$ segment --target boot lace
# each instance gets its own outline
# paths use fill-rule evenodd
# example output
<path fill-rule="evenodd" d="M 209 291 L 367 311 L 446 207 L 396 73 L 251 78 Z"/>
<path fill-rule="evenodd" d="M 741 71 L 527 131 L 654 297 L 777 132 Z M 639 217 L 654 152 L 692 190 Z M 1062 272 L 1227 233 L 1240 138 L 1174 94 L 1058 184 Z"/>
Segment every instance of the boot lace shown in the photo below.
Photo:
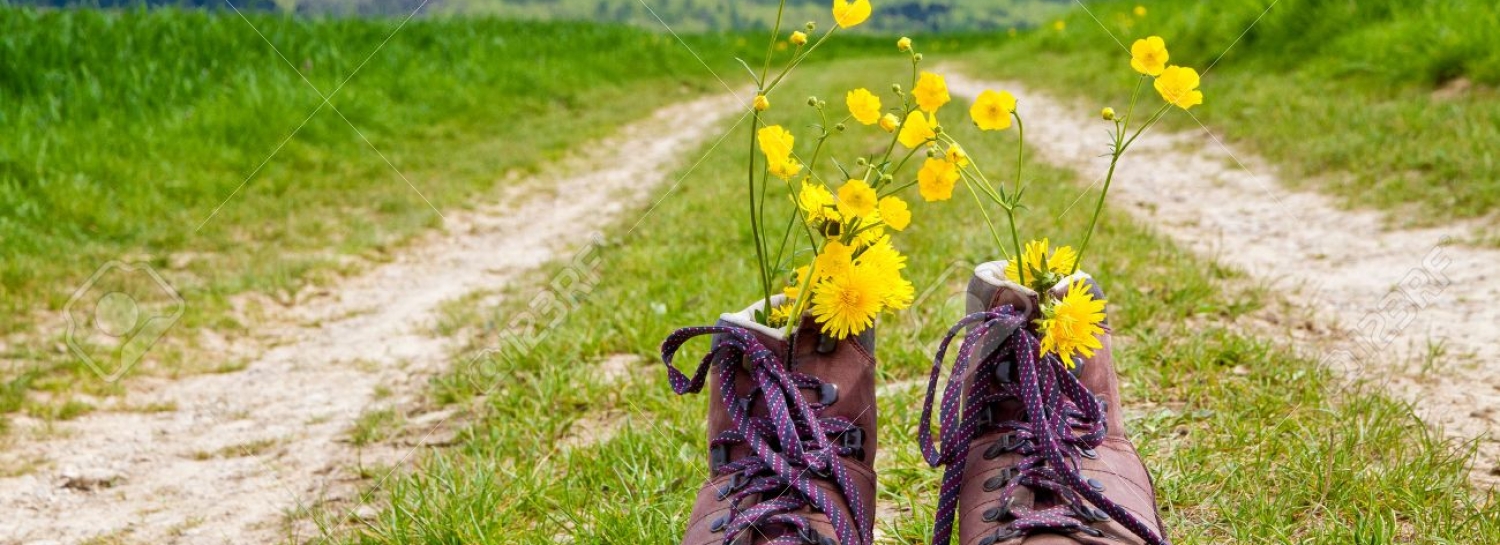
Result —
<path fill-rule="evenodd" d="M 863 432 L 846 417 L 821 417 L 826 399 L 810 403 L 800 391 L 804 389 L 822 390 L 823 382 L 814 376 L 788 369 L 784 362 L 749 331 L 736 327 L 716 326 L 678 329 L 663 342 L 662 355 L 674 393 L 681 395 L 702 391 L 709 370 L 717 367 L 721 398 L 735 426 L 709 441 L 716 458 L 734 445 L 748 444 L 751 452 L 737 460 L 714 463 L 714 475 L 734 475 L 719 492 L 719 499 L 732 498 L 728 516 L 713 523 L 716 530 L 725 532 L 724 543 L 741 543 L 753 533 L 772 537 L 770 545 L 818 544 L 833 545 L 833 539 L 820 534 L 800 512 L 805 506 L 827 515 L 841 544 L 868 545 L 874 538 L 865 530 L 873 527 L 852 478 L 839 458 L 863 452 Z M 687 340 L 702 335 L 715 335 L 713 346 L 690 378 L 672 365 L 672 358 Z M 815 480 L 829 482 L 846 501 L 852 517 Z M 735 385 L 743 377 L 756 385 L 747 395 L 737 395 Z M 752 417 L 751 408 L 757 398 L 764 402 L 768 415 Z M 767 531 L 777 527 L 790 532 Z"/>
<path fill-rule="evenodd" d="M 1089 390 L 1052 354 L 1040 358 L 1037 336 L 1026 328 L 1026 315 L 1008 304 L 989 311 L 974 313 L 955 324 L 942 341 L 933 361 L 921 422 L 932 422 L 932 411 L 945 356 L 953 339 L 966 328 L 973 328 L 960 345 L 939 410 L 941 450 L 934 444 L 931 425 L 919 426 L 919 438 L 926 461 L 933 467 L 945 466 L 932 544 L 949 544 L 972 439 L 986 430 L 1000 429 L 1007 432 L 989 448 L 1020 453 L 1020 463 L 985 483 L 985 490 L 998 492 L 1001 505 L 982 514 L 985 521 L 997 523 L 997 531 L 979 542 L 988 545 L 1020 536 L 1043 532 L 1079 532 L 1098 538 L 1104 534 L 1088 524 L 1112 518 L 1150 545 L 1168 544 L 1139 518 L 1105 496 L 1097 482 L 1091 483 L 1078 471 L 1079 456 L 1092 457 L 1105 438 L 1107 427 L 1102 407 Z M 992 409 L 999 401 L 1021 399 L 1024 421 L 991 422 Z M 1013 505 L 1016 493 L 1023 487 L 1048 494 L 1055 500 L 1042 510 Z M 1009 335 L 975 364 L 974 353 L 992 332 Z M 1001 365 L 1015 364 L 1015 382 L 1005 382 L 994 378 Z M 965 397 L 963 376 L 972 364 L 976 378 Z"/>

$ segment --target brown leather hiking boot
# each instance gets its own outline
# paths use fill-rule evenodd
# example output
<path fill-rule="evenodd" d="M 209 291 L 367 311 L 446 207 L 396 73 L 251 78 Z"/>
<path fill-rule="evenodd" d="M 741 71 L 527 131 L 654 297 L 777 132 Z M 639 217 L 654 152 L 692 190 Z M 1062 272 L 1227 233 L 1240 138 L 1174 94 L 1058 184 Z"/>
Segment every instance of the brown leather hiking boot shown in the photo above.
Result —
<path fill-rule="evenodd" d="M 1125 544 L 1168 544 L 1159 516 L 1152 481 L 1132 443 L 1125 436 L 1119 408 L 1119 384 L 1111 354 L 1111 341 L 1107 321 L 1101 349 L 1069 371 L 1055 355 L 1039 357 L 1038 338 L 1032 324 L 1038 316 L 1038 294 L 1004 279 L 1004 261 L 979 265 L 969 287 L 969 316 L 953 327 L 937 352 L 924 409 L 924 422 L 929 422 L 945 353 L 954 336 L 967 329 L 941 403 L 941 452 L 933 444 L 930 426 L 918 431 L 929 464 L 946 466 L 932 543 L 949 544 L 954 519 L 958 520 L 960 545 Z M 1061 297 L 1072 279 L 1081 277 L 1100 300 L 1103 291 L 1083 272 L 1054 286 L 1053 293 Z"/>
<path fill-rule="evenodd" d="M 822 335 L 813 319 L 805 317 L 789 340 L 780 332 L 755 323 L 751 317 L 758 304 L 739 313 L 723 315 L 717 326 L 679 329 L 663 342 L 662 353 L 674 391 L 680 394 L 699 392 L 707 381 L 711 386 L 708 420 L 709 478 L 699 490 L 682 544 L 686 545 L 729 544 L 768 544 L 865 545 L 872 542 L 875 501 L 876 410 L 874 380 L 873 329 L 856 338 L 837 341 Z M 704 334 L 714 335 L 712 348 L 690 379 L 671 365 L 672 357 L 686 340 Z"/>

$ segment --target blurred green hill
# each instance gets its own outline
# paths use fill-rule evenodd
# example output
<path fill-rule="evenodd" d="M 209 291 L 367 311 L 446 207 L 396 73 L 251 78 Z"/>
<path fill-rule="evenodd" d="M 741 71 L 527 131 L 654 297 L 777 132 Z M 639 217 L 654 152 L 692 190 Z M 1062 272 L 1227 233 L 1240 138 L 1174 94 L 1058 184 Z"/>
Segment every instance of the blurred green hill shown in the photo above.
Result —
<path fill-rule="evenodd" d="M 769 28 L 776 18 L 779 0 L 428 0 L 424 6 L 422 0 L 49 0 L 47 0 L 27 0 L 13 4 L 62 7 L 124 7 L 141 5 L 223 9 L 231 3 L 238 9 L 272 10 L 308 14 L 359 15 L 406 15 L 422 5 L 424 13 L 477 14 L 532 20 L 580 20 L 629 24 L 657 28 L 664 22 L 678 32 L 693 32 Z M 875 15 L 861 31 L 880 33 L 906 33 L 952 31 L 987 31 L 1029 28 L 1062 15 L 1076 4 L 1067 0 L 898 0 L 875 2 Z M 786 20 L 794 24 L 815 20 L 827 21 L 832 0 L 789 0 Z"/>

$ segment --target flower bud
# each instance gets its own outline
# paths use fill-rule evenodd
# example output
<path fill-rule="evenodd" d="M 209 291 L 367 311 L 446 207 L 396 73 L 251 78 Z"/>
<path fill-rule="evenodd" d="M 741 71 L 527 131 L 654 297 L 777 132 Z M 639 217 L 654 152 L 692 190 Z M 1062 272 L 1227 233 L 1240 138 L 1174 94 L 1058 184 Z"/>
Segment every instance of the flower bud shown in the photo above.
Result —
<path fill-rule="evenodd" d="M 756 111 L 766 111 L 770 106 L 768 98 L 764 95 L 756 95 L 753 102 L 753 106 Z"/>
<path fill-rule="evenodd" d="M 826 107 L 826 101 L 819 99 L 817 105 L 818 108 L 822 108 Z"/>
<path fill-rule="evenodd" d="M 805 30 L 809 32 L 816 30 L 816 23 L 812 21 L 808 21 L 804 26 Z"/>
<path fill-rule="evenodd" d="M 815 96 L 809 96 L 806 102 L 808 106 L 815 107 L 818 105 L 818 98 Z"/>
<path fill-rule="evenodd" d="M 930 158 L 935 158 L 938 153 L 936 149 L 929 146 L 926 150 L 926 156 Z"/>
<path fill-rule="evenodd" d="M 939 135 L 944 133 L 944 129 L 941 125 L 937 125 L 932 127 L 934 134 L 938 134 Z"/>
<path fill-rule="evenodd" d="M 866 158 L 862 157 L 858 157 L 856 160 L 856 166 L 860 166 L 861 167 L 866 166 L 867 162 Z"/>
<path fill-rule="evenodd" d="M 918 62 L 922 61 L 923 60 L 923 56 L 921 53 L 917 53 L 913 55 L 913 59 Z"/>
<path fill-rule="evenodd" d="M 898 83 L 893 83 L 891 87 L 892 91 L 898 96 L 902 95 L 902 86 Z"/>
<path fill-rule="evenodd" d="M 912 47 L 912 42 L 910 38 L 906 37 L 901 37 L 897 42 L 897 46 L 898 50 L 903 52 L 910 51 Z"/>
<path fill-rule="evenodd" d="M 893 176 L 890 174 L 882 174 L 880 178 L 880 184 L 883 185 L 891 183 L 893 180 Z"/>
<path fill-rule="evenodd" d="M 880 127 L 887 132 L 894 132 L 901 122 L 893 113 L 888 113 L 880 118 L 879 123 Z"/>
<path fill-rule="evenodd" d="M 1104 107 L 1101 112 L 1102 119 L 1112 121 L 1116 119 L 1116 113 L 1114 109 L 1110 107 Z"/>
<path fill-rule="evenodd" d="M 839 132 L 844 132 L 846 129 L 846 125 L 843 123 L 839 123 L 835 125 L 835 130 Z"/>
<path fill-rule="evenodd" d="M 808 38 L 806 34 L 800 31 L 794 31 L 790 36 L 789 40 L 792 44 L 800 47 L 806 45 Z"/>

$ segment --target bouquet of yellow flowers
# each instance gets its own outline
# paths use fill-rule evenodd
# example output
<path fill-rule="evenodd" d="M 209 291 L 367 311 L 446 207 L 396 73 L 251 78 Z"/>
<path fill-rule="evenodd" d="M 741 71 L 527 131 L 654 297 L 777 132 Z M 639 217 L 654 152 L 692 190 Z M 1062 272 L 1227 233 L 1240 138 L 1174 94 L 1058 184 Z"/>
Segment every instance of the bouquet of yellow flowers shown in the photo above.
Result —
<path fill-rule="evenodd" d="M 771 96 L 795 67 L 838 31 L 862 24 L 872 13 L 868 0 L 833 0 L 833 26 L 812 41 L 806 33 L 816 30 L 812 22 L 781 41 L 780 17 L 775 30 L 776 42 L 795 48 L 780 70 L 772 75 L 772 46 L 758 72 L 752 69 L 757 91 L 752 103 L 751 158 L 747 178 L 751 222 L 764 301 L 756 320 L 771 327 L 793 327 L 799 317 L 810 312 L 825 333 L 839 340 L 871 328 L 878 314 L 906 309 L 913 301 L 914 286 L 903 274 L 907 259 L 897 248 L 892 237 L 912 225 L 912 213 L 902 194 L 913 187 L 924 202 L 949 200 L 960 181 L 977 200 L 997 247 L 1008 258 L 1007 278 L 1041 293 L 1076 272 L 1094 231 L 1119 160 L 1135 140 L 1173 106 L 1185 109 L 1203 103 L 1196 70 L 1169 64 L 1164 40 L 1155 36 L 1135 41 L 1129 65 L 1142 75 L 1123 116 L 1106 107 L 1100 115 L 1112 123 L 1109 170 L 1081 246 L 1052 248 L 1045 237 L 1023 244 L 1017 219 L 1023 193 L 1024 125 L 1015 97 L 1007 91 L 985 90 L 976 97 L 967 114 L 981 131 L 1004 131 L 1014 127 L 1018 133 L 1014 184 L 994 184 L 954 137 L 942 130 L 938 112 L 952 100 L 944 76 L 920 69 L 924 58 L 908 37 L 899 38 L 895 47 L 913 66 L 908 83 L 890 85 L 890 106 L 867 87 L 850 90 L 844 95 L 844 108 L 836 109 L 814 96 L 807 101 L 820 115 L 812 153 L 804 160 L 793 152 L 797 137 L 781 125 L 770 123 Z M 1043 301 L 1043 347 L 1068 361 L 1073 353 L 1090 354 L 1106 302 L 1093 300 L 1086 290 L 1071 290 L 1067 298 Z M 801 224 L 789 237 L 797 238 L 803 262 L 793 265 L 771 258 L 763 211 L 766 188 L 773 183 L 782 184 L 796 205 L 787 224 Z M 851 124 L 890 133 L 883 152 L 842 163 L 824 155 L 825 141 Z M 1148 79 L 1165 103 L 1137 122 L 1136 107 Z M 992 204 L 1005 214 L 1009 229 L 1003 236 L 986 208 Z M 836 168 L 821 168 L 826 160 Z"/>

